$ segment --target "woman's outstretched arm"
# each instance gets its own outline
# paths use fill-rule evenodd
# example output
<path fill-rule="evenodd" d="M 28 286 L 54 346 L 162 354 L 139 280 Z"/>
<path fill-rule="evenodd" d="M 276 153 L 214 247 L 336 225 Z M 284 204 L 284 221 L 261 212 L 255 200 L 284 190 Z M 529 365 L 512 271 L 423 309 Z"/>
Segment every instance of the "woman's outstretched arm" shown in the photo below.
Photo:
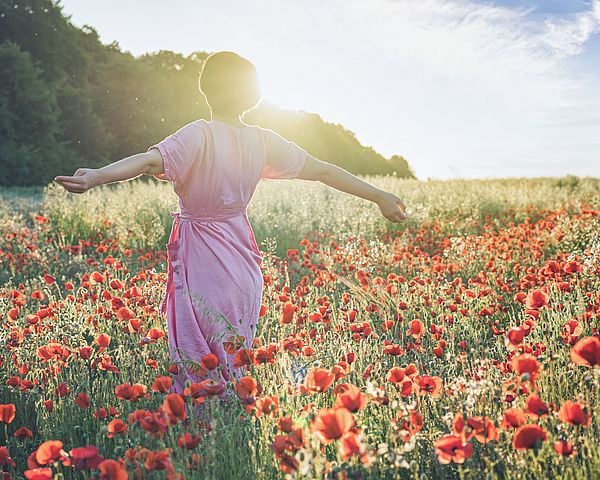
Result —
<path fill-rule="evenodd" d="M 164 166 L 162 156 L 157 149 L 152 149 L 147 152 L 137 154 L 130 156 L 98 169 L 84 168 L 77 169 L 73 176 L 58 176 L 53 179 L 61 184 L 67 191 L 75 193 L 83 193 L 90 189 L 100 185 L 132 179 L 144 174 L 159 174 L 164 172 Z"/>
<path fill-rule="evenodd" d="M 336 189 L 373 202 L 378 205 L 383 215 L 389 220 L 393 222 L 399 222 L 403 221 L 407 218 L 406 207 L 399 197 L 393 194 L 380 189 L 356 177 L 340 167 L 319 160 L 311 156 L 308 156 L 302 170 L 296 178 L 301 179 L 319 181 Z"/>

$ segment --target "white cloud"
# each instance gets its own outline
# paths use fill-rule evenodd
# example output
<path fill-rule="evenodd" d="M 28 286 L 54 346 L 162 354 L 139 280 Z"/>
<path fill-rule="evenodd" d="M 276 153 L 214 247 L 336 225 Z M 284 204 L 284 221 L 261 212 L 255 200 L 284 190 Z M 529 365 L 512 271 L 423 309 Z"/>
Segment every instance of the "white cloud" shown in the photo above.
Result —
<path fill-rule="evenodd" d="M 504 92 L 508 89 L 516 96 L 548 100 L 550 96 L 578 86 L 578 80 L 565 71 L 561 63 L 562 58 L 578 54 L 589 37 L 600 30 L 600 1 L 594 1 L 594 9 L 568 17 L 548 17 L 542 21 L 531 18 L 532 8 L 513 8 L 462 1 L 434 0 L 386 0 L 379 2 L 357 1 L 340 3 L 340 11 L 347 21 L 353 25 L 361 35 L 353 39 L 353 43 L 366 43 L 371 51 L 413 72 L 417 69 L 433 78 L 465 81 L 486 91 L 493 90 Z"/>
<path fill-rule="evenodd" d="M 586 164 L 577 173 L 600 161 L 600 152 L 591 125 L 585 125 L 576 132 L 571 128 L 539 128 L 540 123 L 555 124 L 567 117 L 574 123 L 593 114 L 600 105 L 600 92 L 591 89 L 585 76 L 573 69 L 566 60 L 581 53 L 589 38 L 600 31 L 600 1 L 596 0 L 591 10 L 569 15 L 541 15 L 530 8 L 516 8 L 463 1 L 437 0 L 387 0 L 379 2 L 356 1 L 340 3 L 341 21 L 353 46 L 372 53 L 365 57 L 363 68 L 372 70 L 371 81 L 376 84 L 381 60 L 388 62 L 388 89 L 379 89 L 371 94 L 374 102 L 377 96 L 389 97 L 388 109 L 398 111 L 395 129 L 360 123 L 358 138 L 363 139 L 396 135 L 401 136 L 403 148 L 397 149 L 414 162 L 417 173 L 422 176 L 489 175 L 489 163 L 495 165 L 498 175 L 531 174 L 531 164 L 550 167 L 549 173 L 563 174 L 575 164 L 565 158 L 565 149 L 571 148 L 572 158 Z M 496 168 L 504 161 L 510 172 Z M 565 148 L 550 148 L 558 140 Z M 439 167 L 452 164 L 451 172 Z M 555 168 L 562 161 L 564 169 Z"/>

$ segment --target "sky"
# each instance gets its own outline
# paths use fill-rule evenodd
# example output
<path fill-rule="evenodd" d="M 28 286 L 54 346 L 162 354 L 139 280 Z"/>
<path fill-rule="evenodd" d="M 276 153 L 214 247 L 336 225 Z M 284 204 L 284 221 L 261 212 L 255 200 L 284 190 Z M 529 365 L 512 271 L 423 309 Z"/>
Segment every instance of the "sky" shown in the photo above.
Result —
<path fill-rule="evenodd" d="M 63 11 L 76 26 L 92 25 L 106 44 L 116 40 L 122 49 L 135 55 L 162 50 L 181 52 L 231 50 L 251 60 L 257 68 L 264 99 L 286 109 L 318 113 L 325 121 L 340 124 L 354 132 L 358 140 L 387 157 L 396 154 L 406 157 L 419 179 L 561 176 L 566 174 L 600 177 L 600 0 L 498 0 L 494 1 L 442 0 L 157 0 L 62 0 Z"/>

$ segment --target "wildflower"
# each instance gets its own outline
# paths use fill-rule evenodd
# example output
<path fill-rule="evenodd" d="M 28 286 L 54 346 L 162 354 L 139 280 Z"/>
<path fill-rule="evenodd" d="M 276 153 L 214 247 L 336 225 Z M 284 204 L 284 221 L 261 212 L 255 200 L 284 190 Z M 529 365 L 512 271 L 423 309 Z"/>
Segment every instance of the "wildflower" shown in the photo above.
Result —
<path fill-rule="evenodd" d="M 168 394 L 163 402 L 162 407 L 168 415 L 172 423 L 176 423 L 182 421 L 186 418 L 186 407 L 184 398 L 178 393 L 172 393 Z"/>
<path fill-rule="evenodd" d="M 312 426 L 312 430 L 315 435 L 322 443 L 327 444 L 331 443 L 340 438 L 354 426 L 354 419 L 351 412 L 345 408 L 333 408 L 329 409 L 321 409 L 315 418 Z"/>
<path fill-rule="evenodd" d="M 590 415 L 587 413 L 586 408 L 582 406 L 579 402 L 574 402 L 567 399 L 562 405 L 558 413 L 558 418 L 563 422 L 573 425 L 581 425 L 585 428 L 590 425 L 591 419 Z"/>
<path fill-rule="evenodd" d="M 448 464 L 452 462 L 460 464 L 472 456 L 472 446 L 469 442 L 464 442 L 460 436 L 452 435 L 447 435 L 435 441 L 435 451 L 438 456 L 438 459 L 441 464 Z"/>
<path fill-rule="evenodd" d="M 29 429 L 25 427 L 21 427 L 15 431 L 13 435 L 16 438 L 32 438 L 33 434 L 33 432 Z"/>
<path fill-rule="evenodd" d="M 528 425 L 523 425 L 517 429 L 513 437 L 513 448 L 518 450 L 535 449 L 540 447 L 542 442 L 547 439 L 547 433 L 542 427 L 536 424 L 526 424 Z"/>
<path fill-rule="evenodd" d="M 358 456 L 363 464 L 368 462 L 367 449 L 365 444 L 361 441 L 360 437 L 355 432 L 349 431 L 341 437 L 339 444 L 339 451 L 344 461 L 348 461 L 353 456 Z"/>
<path fill-rule="evenodd" d="M 523 425 L 527 422 L 527 416 L 523 410 L 516 408 L 508 408 L 503 414 L 503 418 L 501 424 L 501 428 L 506 429 L 510 429 L 517 428 Z"/>
<path fill-rule="evenodd" d="M 207 370 L 213 370 L 217 368 L 219 364 L 219 360 L 215 354 L 210 353 L 201 358 L 201 362 L 202 366 Z"/>
<path fill-rule="evenodd" d="M 0 423 L 10 424 L 14 420 L 16 412 L 16 408 L 14 404 L 0 404 Z"/>
<path fill-rule="evenodd" d="M 529 293 L 526 298 L 525 304 L 528 309 L 532 309 L 537 310 L 548 304 L 549 297 L 547 293 L 541 290 L 537 290 Z"/>
<path fill-rule="evenodd" d="M 127 383 L 118 385 L 115 389 L 115 394 L 118 398 L 135 402 L 147 394 L 147 388 L 145 385 L 137 383 L 133 385 Z"/>
<path fill-rule="evenodd" d="M 97 469 L 98 465 L 105 459 L 99 455 L 99 450 L 96 446 L 90 445 L 89 446 L 76 448 L 72 449 L 69 453 L 69 462 L 75 469 L 82 470 Z"/>
<path fill-rule="evenodd" d="M 52 480 L 53 478 L 52 468 L 35 468 L 24 471 L 24 476 L 29 480 Z"/>
<path fill-rule="evenodd" d="M 574 447 L 573 443 L 565 440 L 554 441 L 553 447 L 556 452 L 557 453 L 566 457 L 576 456 L 577 451 Z"/>
<path fill-rule="evenodd" d="M 537 394 L 531 394 L 526 400 L 525 406 L 527 412 L 535 417 L 546 415 L 549 411 L 549 407 L 543 402 Z"/>
<path fill-rule="evenodd" d="M 159 393 L 166 393 L 170 390 L 172 383 L 172 378 L 168 376 L 158 376 L 155 380 L 151 387 L 152 390 Z"/>
<path fill-rule="evenodd" d="M 90 400 L 88 395 L 86 393 L 82 392 L 74 399 L 74 403 L 76 403 L 80 408 L 85 409 L 89 408 L 90 404 Z"/>
<path fill-rule="evenodd" d="M 305 379 L 305 385 L 308 391 L 315 393 L 322 392 L 331 386 L 335 380 L 335 376 L 330 369 L 318 368 L 319 367 L 314 367 L 309 370 Z"/>
<path fill-rule="evenodd" d="M 580 340 L 571 348 L 570 355 L 572 361 L 578 365 L 592 367 L 600 365 L 600 338 L 594 336 L 586 337 Z"/>
<path fill-rule="evenodd" d="M 8 465 L 12 466 L 12 468 L 16 468 L 16 463 L 11 457 L 9 454 L 8 449 L 6 446 L 0 446 L 0 467 Z M 8 480 L 10 480 L 10 477 L 8 477 Z M 4 478 L 5 477 L 0 477 L 0 478 Z"/>
<path fill-rule="evenodd" d="M 256 380 L 249 376 L 244 376 L 237 382 L 234 388 L 242 400 L 244 400 L 249 397 L 255 397 L 259 392 L 259 386 Z"/>
<path fill-rule="evenodd" d="M 108 438 L 112 438 L 116 435 L 125 434 L 128 428 L 128 426 L 123 420 L 119 419 L 113 419 L 108 425 L 107 429 L 109 430 L 107 434 Z"/>
<path fill-rule="evenodd" d="M 46 465 L 54 462 L 58 460 L 63 457 L 63 449 L 62 451 L 63 443 L 58 440 L 51 440 L 42 443 L 37 449 L 35 454 L 35 458 L 36 462 L 40 465 Z"/>
<path fill-rule="evenodd" d="M 363 393 L 359 387 L 351 384 L 344 384 L 345 386 L 341 392 L 337 394 L 336 401 L 333 407 L 345 407 L 351 412 L 359 411 L 367 405 L 369 400 L 367 395 Z"/>
<path fill-rule="evenodd" d="M 99 480 L 128 480 L 129 477 L 127 471 L 121 463 L 111 459 L 107 459 L 100 463 L 98 467 L 100 474 Z"/>

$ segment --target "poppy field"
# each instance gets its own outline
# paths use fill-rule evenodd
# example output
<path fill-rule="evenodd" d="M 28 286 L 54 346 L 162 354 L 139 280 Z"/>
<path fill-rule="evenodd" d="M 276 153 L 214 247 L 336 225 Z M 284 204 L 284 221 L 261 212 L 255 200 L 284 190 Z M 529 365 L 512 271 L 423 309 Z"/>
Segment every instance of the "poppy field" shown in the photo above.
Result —
<path fill-rule="evenodd" d="M 221 367 L 212 354 L 188 364 L 206 379 L 189 385 L 183 395 L 171 392 L 171 375 L 184 366 L 170 364 L 165 318 L 159 312 L 166 281 L 166 243 L 177 200 L 169 183 L 136 181 L 94 189 L 82 195 L 69 194 L 55 184 L 40 191 L 0 190 L 0 479 L 230 479 L 317 478 L 339 479 L 448 478 L 466 479 L 545 478 L 575 479 L 600 477 L 600 331 L 600 180 L 587 178 L 475 181 L 419 181 L 377 177 L 367 180 L 401 197 L 413 214 L 405 224 L 388 223 L 373 204 L 307 181 L 262 181 L 247 210 L 263 256 L 264 291 L 260 322 L 252 350 L 239 349 L 239 339 L 229 338 L 227 345 L 246 372 L 226 399 L 211 375 Z"/>

